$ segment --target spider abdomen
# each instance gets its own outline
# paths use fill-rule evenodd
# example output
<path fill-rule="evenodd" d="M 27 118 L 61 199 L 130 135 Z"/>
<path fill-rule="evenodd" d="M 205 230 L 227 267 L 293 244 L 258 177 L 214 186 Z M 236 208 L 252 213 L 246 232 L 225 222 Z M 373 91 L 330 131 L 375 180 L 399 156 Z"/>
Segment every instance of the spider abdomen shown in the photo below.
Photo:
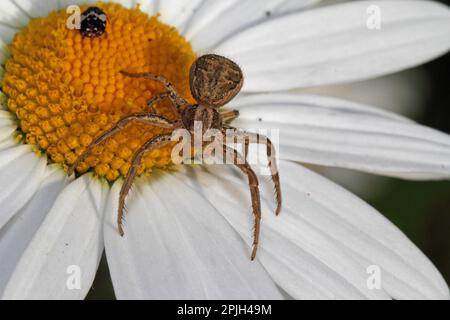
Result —
<path fill-rule="evenodd" d="M 190 70 L 190 84 L 193 97 L 201 104 L 208 105 L 214 107 L 221 107 L 230 101 L 238 94 L 242 87 L 243 83 L 243 75 L 242 71 L 238 65 L 232 61 L 222 56 L 211 54 L 200 56 L 193 64 Z"/>

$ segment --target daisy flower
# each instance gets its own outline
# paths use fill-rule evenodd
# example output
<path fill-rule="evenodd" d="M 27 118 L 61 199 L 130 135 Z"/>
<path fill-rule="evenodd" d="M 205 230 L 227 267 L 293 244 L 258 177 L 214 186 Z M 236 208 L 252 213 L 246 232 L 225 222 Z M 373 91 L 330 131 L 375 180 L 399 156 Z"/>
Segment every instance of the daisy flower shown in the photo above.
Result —
<path fill-rule="evenodd" d="M 449 289 L 437 269 L 405 235 L 368 204 L 299 163 L 341 167 L 406 179 L 448 179 L 450 175 L 450 136 L 375 107 L 327 97 L 288 92 L 293 89 L 353 82 L 392 73 L 427 62 L 447 52 L 450 47 L 450 8 L 432 1 L 359 1 L 319 7 L 317 0 L 201 0 L 119 1 L 95 4 L 107 14 L 106 32 L 102 37 L 88 38 L 67 27 L 67 6 L 79 4 L 82 13 L 89 3 L 71 0 L 3 0 L 0 13 L 0 34 L 2 107 L 0 117 L 0 296 L 4 299 L 83 299 L 89 290 L 104 250 L 117 298 L 190 299 L 280 299 L 287 296 L 298 299 L 449 299 Z M 259 252 L 254 262 L 249 259 L 253 223 L 246 180 L 230 166 L 172 166 L 169 147 L 154 151 L 143 158 L 139 177 L 127 201 L 128 211 L 124 238 L 118 235 L 116 222 L 118 193 L 135 149 L 159 131 L 144 125 L 132 124 L 100 146 L 78 168 L 80 178 L 67 177 L 66 170 L 89 143 L 125 115 L 145 108 L 146 102 L 162 89 L 155 82 L 124 77 L 119 70 L 148 71 L 166 76 L 186 99 L 192 102 L 188 80 L 189 66 L 202 53 L 215 53 L 234 59 L 243 69 L 245 82 L 242 92 L 226 107 L 241 112 L 232 125 L 245 129 L 280 129 L 279 143 L 280 171 L 285 206 L 277 218 L 273 213 L 273 192 L 262 182 L 262 225 Z M 167 107 L 162 103 L 158 111 L 169 114 Z"/>

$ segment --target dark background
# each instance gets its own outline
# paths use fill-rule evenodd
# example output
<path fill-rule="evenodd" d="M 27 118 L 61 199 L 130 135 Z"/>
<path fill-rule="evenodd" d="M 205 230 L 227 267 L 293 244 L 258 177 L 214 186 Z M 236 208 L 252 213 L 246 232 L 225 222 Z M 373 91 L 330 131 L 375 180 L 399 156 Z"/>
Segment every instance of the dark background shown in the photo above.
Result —
<path fill-rule="evenodd" d="M 372 199 L 365 199 L 395 224 L 425 253 L 441 272 L 450 285 L 450 181 L 434 182 L 414 182 L 385 178 L 390 181 L 383 192 Z M 422 115 L 415 120 L 425 125 L 450 134 L 450 53 L 423 66 L 430 78 L 432 87 L 432 94 L 428 99 Z"/>
<path fill-rule="evenodd" d="M 419 182 L 403 181 L 395 179 L 390 179 L 387 189 L 381 194 L 373 199 L 365 199 L 384 214 L 391 221 L 395 224 L 425 253 L 440 271 L 450 285 L 450 181 L 434 182 Z M 421 67 L 426 71 L 431 82 L 431 93 L 421 116 L 415 120 L 425 125 L 450 134 L 450 53 Z M 443 0 L 439 2 L 450 4 L 450 0 Z"/>
<path fill-rule="evenodd" d="M 350 186 L 343 185 L 376 208 L 403 231 L 429 258 L 443 275 L 449 285 L 450 283 L 450 181 L 424 182 L 405 181 L 397 179 L 385 178 L 383 192 L 378 192 L 373 196 L 361 194 Z M 450 53 L 442 57 L 420 67 L 428 75 L 431 86 L 431 94 L 427 97 L 426 105 L 421 114 L 414 119 L 422 124 L 450 134 Z M 103 259 L 97 277 L 87 299 L 112 299 L 114 295 L 105 259 Z M 450 5 L 450 0 L 441 0 L 440 2 Z"/>

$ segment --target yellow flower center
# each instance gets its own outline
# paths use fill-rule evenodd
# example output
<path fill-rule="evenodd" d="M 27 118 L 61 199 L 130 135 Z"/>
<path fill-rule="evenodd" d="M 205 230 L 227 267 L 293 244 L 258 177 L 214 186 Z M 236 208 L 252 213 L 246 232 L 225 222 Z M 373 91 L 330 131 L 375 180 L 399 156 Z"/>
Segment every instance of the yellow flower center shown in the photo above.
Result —
<path fill-rule="evenodd" d="M 24 133 L 26 142 L 37 146 L 46 153 L 53 162 L 60 163 L 66 168 L 82 153 L 94 138 L 112 126 L 120 119 L 130 113 L 146 110 L 146 102 L 164 89 L 161 85 L 150 80 L 129 78 L 121 74 L 120 69 L 132 72 L 150 72 L 164 76 L 171 81 L 182 96 L 192 102 L 189 86 L 189 68 L 195 58 L 191 46 L 175 29 L 136 9 L 126 9 L 117 4 L 106 4 L 98 3 L 98 7 L 106 13 L 108 20 L 105 34 L 97 38 L 83 38 L 78 30 L 69 30 L 66 26 L 68 15 L 65 10 L 52 12 L 46 17 L 31 20 L 28 26 L 16 35 L 10 47 L 10 57 L 6 63 L 2 89 L 8 99 L 7 107 L 17 115 L 20 130 Z M 92 153 L 77 169 L 81 173 L 93 169 L 98 176 L 113 181 L 127 173 L 133 153 L 146 141 L 163 130 L 143 124 L 132 123 L 103 144 L 95 148 Z M 170 156 L 171 146 L 153 151 L 144 157 L 139 173 L 150 172 L 153 167 L 163 168 L 171 164 Z M 166 101 L 156 106 L 157 113 L 172 118 Z M 84 11 L 88 6 L 81 6 Z"/>

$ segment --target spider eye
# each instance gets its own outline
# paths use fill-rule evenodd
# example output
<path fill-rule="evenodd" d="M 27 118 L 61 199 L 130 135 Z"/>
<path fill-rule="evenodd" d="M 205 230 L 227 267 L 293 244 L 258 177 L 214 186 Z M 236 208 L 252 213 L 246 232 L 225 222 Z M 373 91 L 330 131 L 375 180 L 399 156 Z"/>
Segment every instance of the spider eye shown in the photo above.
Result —
<path fill-rule="evenodd" d="M 80 32 L 83 37 L 87 37 L 91 38 L 100 37 L 106 31 L 107 18 L 106 14 L 98 7 L 88 7 L 81 15 L 81 25 Z"/>
<path fill-rule="evenodd" d="M 224 105 L 234 98 L 238 94 L 242 87 L 243 83 L 243 75 L 242 71 L 238 65 L 232 61 L 224 57 L 212 54 L 200 56 L 191 66 L 190 75 L 190 83 L 192 95 L 199 103 L 215 107 L 220 107 Z"/>

